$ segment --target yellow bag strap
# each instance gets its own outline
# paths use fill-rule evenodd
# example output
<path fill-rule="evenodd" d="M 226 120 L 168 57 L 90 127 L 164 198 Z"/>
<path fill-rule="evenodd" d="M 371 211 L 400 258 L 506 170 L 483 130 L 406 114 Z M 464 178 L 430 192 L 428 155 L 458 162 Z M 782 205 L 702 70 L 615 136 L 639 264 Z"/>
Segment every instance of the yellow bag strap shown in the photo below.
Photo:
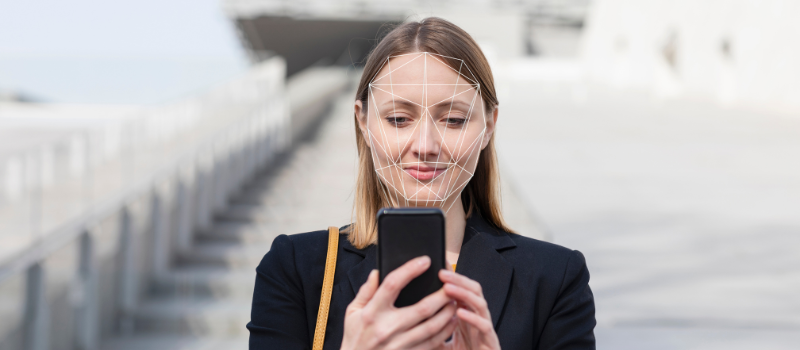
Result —
<path fill-rule="evenodd" d="M 322 350 L 324 340 L 332 293 L 333 282 L 337 259 L 339 236 L 339 228 L 331 226 L 328 230 L 329 234 L 327 256 L 320 302 L 314 336 L 313 345 L 312 350 Z"/>

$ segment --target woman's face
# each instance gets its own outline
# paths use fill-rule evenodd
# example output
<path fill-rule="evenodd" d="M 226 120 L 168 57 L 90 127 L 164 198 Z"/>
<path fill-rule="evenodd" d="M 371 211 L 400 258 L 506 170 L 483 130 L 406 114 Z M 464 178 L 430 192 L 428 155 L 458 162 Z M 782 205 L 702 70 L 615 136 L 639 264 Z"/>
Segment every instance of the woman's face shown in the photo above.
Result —
<path fill-rule="evenodd" d="M 434 54 L 417 52 L 409 54 L 390 57 L 370 84 L 366 113 L 360 101 L 356 101 L 356 112 L 359 117 L 359 126 L 370 147 L 376 172 L 389 189 L 388 195 L 396 206 L 433 206 L 449 208 L 473 175 L 481 151 L 488 143 L 494 129 L 496 111 L 487 114 L 477 81 L 467 67 L 458 60 L 449 59 L 460 66 L 455 69 L 444 62 L 447 58 Z"/>

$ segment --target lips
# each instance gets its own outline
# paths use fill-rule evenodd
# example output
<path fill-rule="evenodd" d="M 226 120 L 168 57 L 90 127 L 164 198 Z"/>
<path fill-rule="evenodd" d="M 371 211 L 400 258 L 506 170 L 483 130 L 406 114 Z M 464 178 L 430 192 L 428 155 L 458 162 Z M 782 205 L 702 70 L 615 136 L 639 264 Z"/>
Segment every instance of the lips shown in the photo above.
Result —
<path fill-rule="evenodd" d="M 411 176 L 418 180 L 423 181 L 431 180 L 446 171 L 446 168 L 442 168 L 432 167 L 424 165 L 412 165 L 414 166 L 405 167 L 403 170 Z"/>

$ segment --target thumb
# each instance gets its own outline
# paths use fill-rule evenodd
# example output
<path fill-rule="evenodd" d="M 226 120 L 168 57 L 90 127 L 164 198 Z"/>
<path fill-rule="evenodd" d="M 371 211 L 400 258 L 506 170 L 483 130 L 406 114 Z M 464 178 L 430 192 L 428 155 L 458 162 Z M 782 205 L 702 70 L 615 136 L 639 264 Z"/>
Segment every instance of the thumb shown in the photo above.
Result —
<path fill-rule="evenodd" d="M 372 270 L 369 275 L 367 280 L 360 288 L 358 293 L 354 299 L 352 303 L 359 308 L 363 308 L 372 298 L 378 288 L 378 270 Z"/>

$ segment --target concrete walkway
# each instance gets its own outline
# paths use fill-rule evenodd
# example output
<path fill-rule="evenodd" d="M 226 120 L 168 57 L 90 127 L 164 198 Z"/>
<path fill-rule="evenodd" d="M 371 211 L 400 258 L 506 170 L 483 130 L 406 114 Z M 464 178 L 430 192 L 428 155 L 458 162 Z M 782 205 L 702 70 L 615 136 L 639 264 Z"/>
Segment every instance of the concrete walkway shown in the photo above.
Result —
<path fill-rule="evenodd" d="M 518 183 L 522 196 L 532 205 L 552 234 L 555 242 L 583 252 L 587 257 L 597 304 L 597 349 L 800 349 L 800 118 L 721 109 L 699 101 L 659 101 L 637 92 L 589 88 L 581 85 L 512 81 L 501 106 L 498 136 L 500 156 Z"/>

